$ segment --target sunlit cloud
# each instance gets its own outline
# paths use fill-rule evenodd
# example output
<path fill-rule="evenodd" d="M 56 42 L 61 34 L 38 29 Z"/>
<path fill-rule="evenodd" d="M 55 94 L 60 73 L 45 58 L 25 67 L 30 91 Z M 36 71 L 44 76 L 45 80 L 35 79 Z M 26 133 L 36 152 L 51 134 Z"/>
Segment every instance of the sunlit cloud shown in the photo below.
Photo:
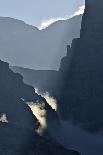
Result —
<path fill-rule="evenodd" d="M 83 14 L 84 13 L 85 5 L 83 5 L 79 7 L 77 11 L 75 11 L 71 17 Z"/>
<path fill-rule="evenodd" d="M 69 18 L 64 17 L 66 18 L 58 17 L 57 18 L 53 18 L 42 20 L 41 24 L 40 25 L 39 30 L 45 29 L 46 28 L 55 22 L 61 20 L 65 20 Z"/>
<path fill-rule="evenodd" d="M 42 20 L 40 26 L 39 25 L 39 30 L 45 29 L 46 28 L 52 24 L 57 21 L 70 19 L 71 18 L 75 16 L 80 15 L 84 13 L 85 5 L 80 6 L 72 15 L 69 15 L 71 16 L 66 15 L 63 17 L 56 17 L 58 18 L 54 17 L 56 18 L 50 17 L 52 18 Z"/>
<path fill-rule="evenodd" d="M 27 104 L 31 109 L 33 113 L 39 122 L 40 124 L 40 126 L 37 130 L 37 131 L 41 136 L 45 130 L 46 130 L 48 125 L 47 124 L 47 120 L 46 116 L 47 112 L 45 109 L 45 103 L 39 103 L 27 102 Z M 35 92 L 45 98 L 47 102 L 51 107 L 53 109 L 56 111 L 57 111 L 57 104 L 56 99 L 55 99 L 48 94 L 50 93 L 45 92 L 47 93 L 42 94 L 39 92 L 37 88 L 35 88 Z"/>
<path fill-rule="evenodd" d="M 40 126 L 37 130 L 38 133 L 42 135 L 42 134 L 47 127 L 46 115 L 46 111 L 43 105 L 42 105 L 38 103 L 34 103 L 30 102 L 26 104 L 28 104 L 28 105 L 31 109 L 33 113 L 38 120 L 40 124 Z"/>
<path fill-rule="evenodd" d="M 40 95 L 44 98 L 45 98 L 47 102 L 51 107 L 53 110 L 57 111 L 58 106 L 57 108 L 57 102 L 55 98 L 51 96 L 50 96 L 48 92 L 42 93 L 41 94 L 37 88 L 35 88 L 35 92 Z"/>

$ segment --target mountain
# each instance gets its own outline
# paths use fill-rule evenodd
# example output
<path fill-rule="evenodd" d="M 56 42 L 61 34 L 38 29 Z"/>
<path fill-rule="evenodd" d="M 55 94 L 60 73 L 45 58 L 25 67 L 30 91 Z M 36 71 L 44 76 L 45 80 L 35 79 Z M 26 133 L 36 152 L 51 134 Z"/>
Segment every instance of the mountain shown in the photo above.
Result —
<path fill-rule="evenodd" d="M 26 154 L 35 155 L 43 155 L 41 154 L 48 155 L 56 155 L 57 153 L 61 155 L 63 154 L 66 155 L 79 155 L 78 152 L 66 149 L 63 147 L 58 143 L 57 143 L 55 139 L 49 137 L 47 138 L 42 137 L 36 133 L 36 131 L 40 125 L 37 119 L 33 114 L 27 103 L 30 102 L 35 105 L 36 104 L 45 104 L 45 109 L 47 112 L 47 122 L 51 120 L 54 121 L 57 116 L 55 112 L 53 110 L 48 104 L 45 99 L 36 93 L 33 87 L 28 85 L 23 82 L 23 78 L 20 74 L 16 73 L 15 73 L 9 68 L 9 64 L 0 60 L 0 154 L 2 155 L 6 154 L 11 155 L 11 154 L 20 155 L 28 155 Z M 5 114 L 5 117 L 2 116 Z"/>
<path fill-rule="evenodd" d="M 7 115 L 8 121 L 9 123 L 9 121 L 16 124 L 30 129 L 34 129 L 35 128 L 35 124 L 37 124 L 37 120 L 32 113 L 30 108 L 29 108 L 28 104 L 37 105 L 46 110 L 46 118 L 49 125 L 49 120 L 53 120 L 54 122 L 55 118 L 59 123 L 58 117 L 56 113 L 47 102 L 46 99 L 36 93 L 34 87 L 28 85 L 23 82 L 23 78 L 20 74 L 16 73 L 14 73 L 11 69 L 10 71 L 9 65 L 8 63 L 1 61 L 0 62 L 0 101 L 0 114 L 4 114 L 3 113 Z"/>
<path fill-rule="evenodd" d="M 58 87 L 59 94 L 58 97 L 57 96 L 60 106 L 59 106 L 63 117 L 67 118 L 71 118 L 76 121 L 81 123 L 84 124 L 85 128 L 89 129 L 92 131 L 99 131 L 103 130 L 103 111 L 102 113 L 103 107 L 103 68 L 102 70 L 103 62 L 103 28 L 102 30 L 103 24 L 102 20 L 103 16 L 102 10 L 103 8 L 103 3 L 102 1 L 90 0 L 86 0 L 86 8 L 82 19 L 82 23 L 80 37 L 81 38 L 73 39 L 71 47 L 68 47 L 68 52 L 67 56 L 63 58 L 61 62 L 61 66 L 59 72 L 61 75 L 62 83 L 62 87 L 61 91 Z M 94 11 L 97 10 L 97 13 Z"/>
<path fill-rule="evenodd" d="M 73 121 L 83 125 L 83 128 L 87 129 L 90 131 L 95 132 L 103 130 L 103 115 L 102 111 L 103 107 L 102 101 L 103 103 L 103 72 L 102 68 L 103 64 L 103 36 L 102 38 L 103 30 L 102 28 L 103 24 L 102 19 L 103 15 L 102 12 L 103 6 L 103 2 L 101 1 L 97 2 L 92 0 L 87 0 L 86 3 L 86 7 L 85 12 L 83 16 L 81 29 L 80 34 L 80 38 L 73 39 L 71 46 L 67 45 L 67 54 L 66 56 L 62 58 L 60 65 L 59 71 L 54 75 L 53 71 L 51 77 L 52 78 L 48 78 L 48 85 L 47 82 L 43 80 L 45 84 L 40 83 L 41 87 L 40 86 L 38 87 L 44 91 L 48 91 L 53 97 L 57 99 L 58 109 L 59 113 L 61 114 L 62 118 L 68 120 L 68 119 L 72 119 Z M 36 81 L 34 80 L 30 80 L 32 76 L 30 72 L 29 76 L 27 72 L 25 69 L 18 69 L 18 72 L 22 73 L 23 77 L 24 75 L 25 82 L 30 83 L 34 86 L 36 85 Z M 38 72 L 35 72 L 35 78 Z M 36 77 L 37 83 L 39 83 L 39 81 Z M 96 8 L 98 11 L 98 13 L 95 12 Z"/>
<path fill-rule="evenodd" d="M 79 37 L 80 33 L 81 21 L 82 15 L 71 18 L 65 21 L 59 21 L 54 23 L 47 28 L 43 30 L 39 30 L 35 27 L 27 24 L 22 21 L 15 19 L 7 17 L 0 17 L 0 58 L 5 61 L 9 62 L 11 66 L 19 66 L 36 69 L 43 70 L 57 70 L 59 67 L 60 61 L 62 57 L 66 55 L 66 46 L 67 44 L 71 44 L 73 38 L 78 37 Z"/>

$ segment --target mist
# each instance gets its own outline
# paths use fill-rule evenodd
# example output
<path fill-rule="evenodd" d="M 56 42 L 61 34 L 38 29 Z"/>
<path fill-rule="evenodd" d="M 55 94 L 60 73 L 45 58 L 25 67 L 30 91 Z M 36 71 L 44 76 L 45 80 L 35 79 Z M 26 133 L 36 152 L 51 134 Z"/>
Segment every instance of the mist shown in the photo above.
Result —
<path fill-rule="evenodd" d="M 0 122 L 4 123 L 8 123 L 7 115 L 4 113 L 3 112 L 0 116 Z"/>

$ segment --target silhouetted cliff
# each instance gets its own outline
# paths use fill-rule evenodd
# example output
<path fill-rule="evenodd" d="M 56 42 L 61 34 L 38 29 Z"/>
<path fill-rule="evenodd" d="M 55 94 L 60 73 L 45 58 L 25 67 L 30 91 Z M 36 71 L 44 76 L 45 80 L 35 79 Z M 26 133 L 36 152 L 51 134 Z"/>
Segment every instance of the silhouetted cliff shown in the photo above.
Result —
<path fill-rule="evenodd" d="M 22 99 L 29 100 L 35 100 L 35 95 L 37 96 L 34 91 L 33 88 L 28 86 L 23 83 L 23 79 L 21 75 L 17 74 L 14 74 L 9 68 L 9 64 L 2 61 L 0 61 L 0 113 L 6 113 L 8 120 L 8 121 L 19 125 L 25 127 L 32 129 L 35 128 L 36 119 L 33 115 L 31 111 L 27 105 L 26 105 Z"/>
<path fill-rule="evenodd" d="M 28 102 L 39 103 L 45 103 L 45 109 L 47 112 L 47 122 L 51 121 L 52 118 L 55 122 L 56 117 L 58 121 L 58 117 L 55 111 L 49 106 L 44 98 L 39 95 L 35 93 L 35 91 L 33 87 L 26 84 L 24 84 L 23 79 L 21 75 L 17 73 L 15 73 L 9 69 L 9 64 L 5 62 L 1 61 L 0 62 L 0 117 L 2 114 L 6 114 L 6 123 L 2 123 L 1 118 L 0 119 L 0 155 L 4 155 L 8 154 L 9 155 L 13 154 L 18 155 L 28 155 L 26 154 L 35 155 L 40 155 L 44 154 L 47 155 L 56 155 L 57 153 L 63 155 L 61 154 L 68 155 L 78 155 L 78 153 L 77 152 L 68 150 L 64 148 L 56 142 L 52 138 L 48 137 L 49 140 L 39 136 L 35 131 L 35 129 L 38 129 L 38 125 L 39 125 L 38 121 L 34 115 L 33 114 L 29 107 L 26 103 Z"/>
<path fill-rule="evenodd" d="M 15 73 L 9 69 L 9 67 L 8 63 L 7 63 L 0 61 L 0 89 L 2 90 L 0 96 L 2 101 L 1 103 L 2 105 L 0 109 L 2 108 L 1 113 L 5 112 L 5 108 L 9 113 L 9 110 L 10 110 L 10 114 L 12 112 L 16 113 L 15 112 L 15 110 L 16 110 L 18 116 L 21 117 L 22 115 L 22 110 L 21 113 L 17 111 L 19 107 L 23 105 L 24 104 L 17 104 L 17 102 L 24 103 L 30 102 L 42 104 L 43 102 L 45 105 L 45 109 L 50 112 L 51 110 L 53 114 L 54 113 L 55 113 L 52 109 L 47 103 L 45 99 L 39 95 L 35 93 L 35 91 L 33 87 L 26 84 L 24 84 L 23 79 L 21 75 L 17 73 Z M 22 124 L 29 123 L 29 121 L 27 121 Z M 29 106 L 25 104 L 24 108 Z M 8 103 L 9 106 L 4 106 Z M 12 108 L 17 108 L 11 111 Z M 11 119 L 15 119 L 12 117 L 11 115 Z M 22 119 L 19 120 L 22 121 Z M 9 114 L 8 115 L 9 118 Z"/>
<path fill-rule="evenodd" d="M 74 39 L 71 46 L 72 47 L 68 49 L 69 54 L 71 52 L 70 56 L 67 55 L 66 57 L 62 59 L 60 68 L 60 72 L 63 84 L 63 86 L 61 90 L 60 91 L 61 96 L 57 97 L 60 99 L 58 99 L 60 106 L 60 110 L 63 116 L 66 118 L 70 117 L 77 121 L 81 122 L 86 124 L 86 127 L 91 129 L 92 130 L 98 130 L 103 129 L 103 111 L 102 113 L 103 105 L 103 72 L 102 68 L 103 64 L 103 24 L 102 19 L 103 15 L 102 11 L 103 7 L 103 3 L 102 1 L 90 0 L 86 0 L 86 7 L 84 15 L 83 15 L 81 31 L 81 37 L 77 39 Z"/>

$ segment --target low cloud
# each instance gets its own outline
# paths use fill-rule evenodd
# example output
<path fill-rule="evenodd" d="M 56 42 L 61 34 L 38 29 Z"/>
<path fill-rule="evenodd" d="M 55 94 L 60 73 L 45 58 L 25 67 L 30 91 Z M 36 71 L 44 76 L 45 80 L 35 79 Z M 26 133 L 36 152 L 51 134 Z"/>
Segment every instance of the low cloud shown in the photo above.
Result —
<path fill-rule="evenodd" d="M 42 135 L 42 134 L 47 127 L 46 115 L 46 111 L 44 106 L 38 103 L 34 103 L 30 102 L 26 104 L 28 104 L 28 105 L 31 109 L 33 113 L 38 120 L 40 124 L 40 126 L 38 130 L 37 128 L 37 132 Z"/>
<path fill-rule="evenodd" d="M 57 111 L 57 107 L 58 109 L 57 104 L 57 103 L 56 99 L 51 96 L 50 96 L 48 92 L 42 93 L 41 94 L 37 88 L 35 88 L 35 92 L 40 95 L 44 98 L 45 98 L 47 102 L 51 107 L 53 110 Z"/>
<path fill-rule="evenodd" d="M 45 103 L 39 103 L 27 102 L 28 105 L 31 109 L 33 113 L 38 120 L 40 124 L 40 126 L 38 130 L 37 131 L 41 136 L 47 127 L 48 126 L 47 121 L 46 115 L 47 113 L 45 109 Z M 47 92 L 43 94 L 39 93 L 38 89 L 35 88 L 35 92 L 45 98 L 47 102 L 51 107 L 53 109 L 56 111 L 57 111 L 57 104 L 56 99 L 55 99 L 48 94 L 50 93 L 47 93 Z"/>

